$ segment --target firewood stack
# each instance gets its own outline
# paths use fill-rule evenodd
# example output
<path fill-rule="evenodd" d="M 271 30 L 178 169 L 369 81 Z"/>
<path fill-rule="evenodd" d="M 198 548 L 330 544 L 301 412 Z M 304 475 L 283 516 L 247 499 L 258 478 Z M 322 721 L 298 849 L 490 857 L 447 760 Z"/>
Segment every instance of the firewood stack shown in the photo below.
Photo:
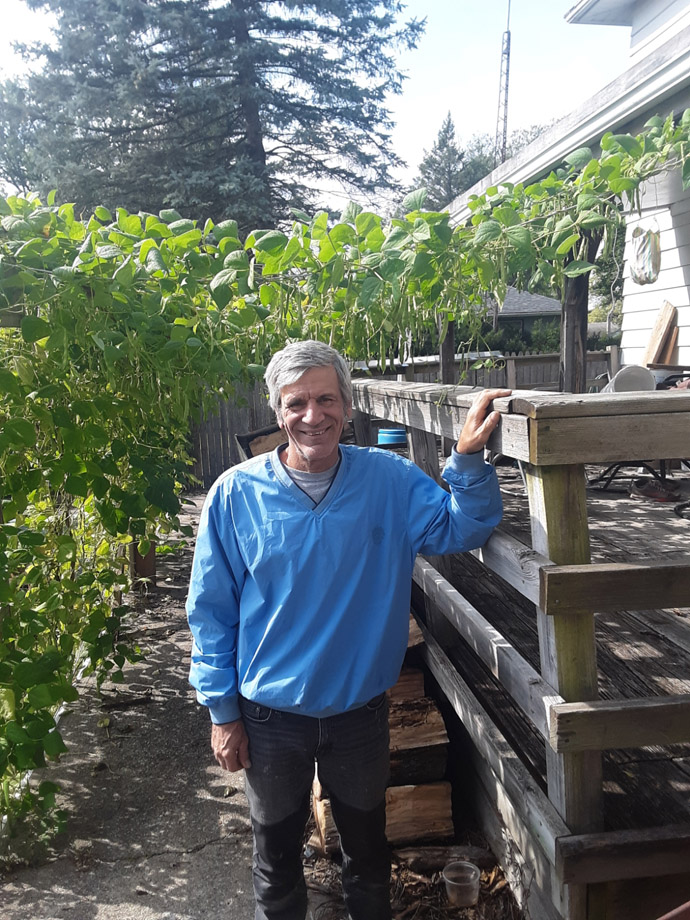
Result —
<path fill-rule="evenodd" d="M 415 648 L 424 641 L 415 621 L 411 618 L 408 652 L 399 680 L 389 692 L 389 714 L 391 761 L 391 776 L 387 795 L 387 838 L 394 845 L 452 838 L 451 785 L 443 779 L 446 772 L 448 739 L 442 716 L 433 700 L 424 696 L 424 679 L 422 670 L 411 665 Z M 321 854 L 332 854 L 340 848 L 328 798 L 316 778 L 313 789 L 313 810 L 316 828 L 309 844 Z"/>

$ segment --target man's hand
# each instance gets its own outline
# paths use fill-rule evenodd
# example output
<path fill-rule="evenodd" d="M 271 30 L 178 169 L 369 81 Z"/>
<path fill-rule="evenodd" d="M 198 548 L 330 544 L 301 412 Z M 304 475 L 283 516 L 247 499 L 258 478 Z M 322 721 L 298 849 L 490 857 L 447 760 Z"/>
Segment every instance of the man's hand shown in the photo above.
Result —
<path fill-rule="evenodd" d="M 249 749 L 248 738 L 242 720 L 237 720 L 232 722 L 212 725 L 211 744 L 215 758 L 223 769 L 233 772 L 250 767 Z"/>
<path fill-rule="evenodd" d="M 475 398 L 466 418 L 465 422 L 456 446 L 457 453 L 466 454 L 477 452 L 484 447 L 489 437 L 498 424 L 500 417 L 500 413 L 496 411 L 489 411 L 492 401 L 497 398 L 510 396 L 512 391 L 508 389 L 488 389 L 478 394 Z"/>

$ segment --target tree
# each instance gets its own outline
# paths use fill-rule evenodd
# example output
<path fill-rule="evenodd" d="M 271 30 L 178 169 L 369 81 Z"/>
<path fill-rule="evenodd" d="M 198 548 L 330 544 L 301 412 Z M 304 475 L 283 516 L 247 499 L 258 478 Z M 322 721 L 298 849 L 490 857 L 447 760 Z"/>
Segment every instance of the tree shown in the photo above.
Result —
<path fill-rule="evenodd" d="M 24 0 L 31 9 L 50 9 L 57 18 L 54 45 L 24 48 L 24 57 L 43 62 L 40 70 L 22 82 L 7 82 L 0 97 L 0 177 L 23 190 L 57 188 L 61 197 L 86 210 L 102 204 L 156 212 L 166 206 L 219 219 L 233 216 L 244 227 L 267 225 L 287 214 L 289 207 L 313 207 L 319 183 L 336 182 L 368 195 L 395 186 L 389 170 L 400 162 L 390 147 L 391 118 L 385 104 L 389 93 L 400 93 L 402 80 L 393 56 L 398 47 L 414 47 L 423 30 L 423 21 L 400 21 L 405 5 L 399 0 L 225 0 L 91 0 Z"/>
<path fill-rule="evenodd" d="M 443 210 L 461 193 L 471 188 L 495 168 L 494 141 L 486 134 L 474 134 L 463 149 L 456 140 L 454 123 L 449 111 L 430 152 L 424 153 L 414 187 L 425 187 L 427 191 L 426 207 L 430 209 Z M 544 130 L 546 126 L 534 125 L 527 128 L 518 129 L 511 134 L 507 148 L 509 157 L 515 156 L 521 149 L 529 144 Z"/>
<path fill-rule="evenodd" d="M 454 124 L 449 111 L 430 152 L 424 152 L 424 156 L 419 166 L 419 174 L 415 182 L 416 187 L 425 187 L 427 192 L 426 205 L 430 210 L 442 211 L 462 190 L 461 177 L 463 170 L 464 155 L 456 141 Z"/>

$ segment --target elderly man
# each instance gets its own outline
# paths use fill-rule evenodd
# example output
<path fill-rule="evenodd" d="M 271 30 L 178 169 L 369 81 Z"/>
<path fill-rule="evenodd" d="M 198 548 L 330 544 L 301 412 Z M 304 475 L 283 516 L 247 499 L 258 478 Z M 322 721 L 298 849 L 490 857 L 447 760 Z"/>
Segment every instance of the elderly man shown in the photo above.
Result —
<path fill-rule="evenodd" d="M 209 491 L 200 520 L 187 609 L 194 640 L 190 679 L 212 720 L 211 743 L 216 760 L 228 772 L 244 769 L 254 837 L 253 873 L 257 920 L 304 920 L 308 901 L 300 858 L 315 768 L 328 794 L 341 841 L 343 893 L 351 920 L 386 920 L 391 916 L 389 894 L 390 860 L 385 835 L 385 795 L 389 766 L 386 690 L 396 682 L 407 644 L 411 577 L 416 555 L 467 551 L 483 544 L 501 517 L 501 503 L 495 472 L 483 459 L 482 449 L 500 417 L 489 410 L 492 399 L 510 391 L 486 391 L 475 401 L 443 474 L 450 488 L 449 494 L 412 463 L 384 450 L 340 445 L 340 437 L 352 407 L 349 369 L 340 355 L 324 343 L 306 341 L 289 345 L 273 357 L 266 371 L 269 398 L 287 442 L 271 453 L 251 459 L 224 473 Z"/>

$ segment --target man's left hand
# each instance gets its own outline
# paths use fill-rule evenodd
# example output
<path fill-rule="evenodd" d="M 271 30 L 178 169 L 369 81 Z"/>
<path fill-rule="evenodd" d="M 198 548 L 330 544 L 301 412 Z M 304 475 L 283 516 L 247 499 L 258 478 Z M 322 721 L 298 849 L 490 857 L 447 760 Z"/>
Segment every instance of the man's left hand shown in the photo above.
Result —
<path fill-rule="evenodd" d="M 456 446 L 457 452 L 463 454 L 474 453 L 484 448 L 489 437 L 496 427 L 500 419 L 500 413 L 496 411 L 490 411 L 491 404 L 494 399 L 511 396 L 512 391 L 508 389 L 487 389 L 478 394 L 475 398 L 466 418 L 465 422 Z"/>

